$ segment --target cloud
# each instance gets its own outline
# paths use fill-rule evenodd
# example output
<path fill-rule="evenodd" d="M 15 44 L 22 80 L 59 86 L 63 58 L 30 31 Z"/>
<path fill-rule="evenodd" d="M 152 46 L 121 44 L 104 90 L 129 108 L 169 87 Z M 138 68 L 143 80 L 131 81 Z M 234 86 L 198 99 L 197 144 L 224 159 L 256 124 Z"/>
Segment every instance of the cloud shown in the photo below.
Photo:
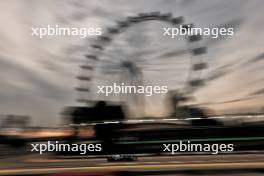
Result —
<path fill-rule="evenodd" d="M 44 126 L 58 121 L 59 117 L 58 113 L 64 105 L 73 105 L 76 94 L 73 89 L 77 83 L 75 76 L 78 72 L 78 66 L 86 54 L 93 52 L 89 46 L 94 42 L 94 38 L 83 40 L 78 38 L 62 37 L 47 38 L 42 40 L 30 36 L 30 27 L 36 27 L 57 24 L 69 26 L 101 27 L 104 29 L 115 25 L 116 21 L 124 19 L 124 17 L 142 12 L 158 11 L 171 12 L 176 16 L 184 16 L 186 23 L 194 23 L 198 26 L 204 27 L 221 26 L 235 28 L 235 36 L 216 39 L 207 38 L 204 43 L 208 48 L 208 52 L 204 59 L 209 62 L 209 69 L 202 75 L 210 80 L 207 85 L 196 93 L 199 101 L 214 100 L 247 98 L 250 92 L 254 92 L 258 94 L 263 86 L 263 81 L 258 81 L 263 78 L 263 32 L 262 28 L 263 22 L 263 2 L 258 0 L 253 1 L 241 0 L 224 1 L 220 0 L 194 0 L 190 1 L 138 0 L 133 1 L 115 0 L 104 0 L 99 2 L 95 0 L 83 1 L 55 1 L 51 0 L 43 1 L 38 0 L 34 1 L 15 0 L 0 2 L 0 51 L 0 93 L 1 97 L 0 104 L 3 112 L 29 114 L 33 116 L 35 122 Z M 110 46 L 109 53 L 105 54 L 104 59 L 116 56 L 117 47 L 123 52 L 122 56 L 126 56 L 130 59 L 135 59 L 143 69 L 164 70 L 173 70 L 173 65 L 177 65 L 177 69 L 181 69 L 189 58 L 184 53 L 187 45 L 182 45 L 182 41 L 168 41 L 158 36 L 158 30 L 153 30 L 149 27 L 157 27 L 162 24 L 146 24 L 132 28 L 117 39 L 115 45 Z M 171 72 L 157 71 L 146 76 L 149 82 L 156 82 L 158 78 L 160 83 L 174 85 L 180 71 Z M 255 81 L 254 85 L 249 84 Z"/>

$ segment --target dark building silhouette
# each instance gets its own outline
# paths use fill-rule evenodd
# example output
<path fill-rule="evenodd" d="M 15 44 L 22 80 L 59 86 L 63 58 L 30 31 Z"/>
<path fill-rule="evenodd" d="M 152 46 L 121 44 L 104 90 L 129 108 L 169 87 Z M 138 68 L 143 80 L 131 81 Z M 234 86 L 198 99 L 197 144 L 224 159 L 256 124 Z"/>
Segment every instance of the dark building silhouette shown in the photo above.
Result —
<path fill-rule="evenodd" d="M 71 119 L 74 124 L 86 123 L 99 122 L 117 120 L 124 120 L 125 118 L 125 116 L 121 106 L 119 105 L 107 105 L 105 101 L 100 101 L 93 107 L 78 106 L 76 107 L 68 107 L 66 111 L 66 115 L 72 118 L 73 119 Z"/>

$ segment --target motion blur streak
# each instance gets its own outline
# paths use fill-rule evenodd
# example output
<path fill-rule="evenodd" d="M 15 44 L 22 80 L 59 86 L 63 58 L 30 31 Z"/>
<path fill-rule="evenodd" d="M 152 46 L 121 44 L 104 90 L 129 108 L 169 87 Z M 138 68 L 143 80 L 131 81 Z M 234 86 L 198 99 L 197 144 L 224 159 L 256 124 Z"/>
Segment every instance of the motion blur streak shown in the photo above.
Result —
<path fill-rule="evenodd" d="M 228 175 L 251 176 L 264 175 L 264 53 L 263 49 L 264 33 L 264 0 L 100 0 L 39 0 L 35 1 L 19 0 L 6 1 L 0 0 L 0 175 L 79 176 L 141 176 Z M 44 149 L 51 152 L 31 152 L 31 146 L 42 146 L 51 148 L 55 142 L 72 146 L 100 144 L 100 150 L 87 149 L 81 154 L 75 150 L 62 150 Z M 127 92 L 111 93 L 101 87 L 100 93 L 96 93 L 97 86 L 113 86 L 114 84 L 146 89 Z M 201 145 L 203 150 L 176 150 L 177 144 L 189 142 L 195 147 Z M 176 35 L 176 29 L 180 26 L 181 30 L 204 29 L 199 33 L 194 31 L 189 35 Z M 164 150 L 164 146 L 173 146 L 173 152 Z M 214 146 L 213 152 L 204 149 L 209 146 Z M 231 145 L 230 151 L 220 146 Z M 61 29 L 69 29 L 67 33 L 61 33 Z M 227 35 L 217 35 L 223 32 Z"/>

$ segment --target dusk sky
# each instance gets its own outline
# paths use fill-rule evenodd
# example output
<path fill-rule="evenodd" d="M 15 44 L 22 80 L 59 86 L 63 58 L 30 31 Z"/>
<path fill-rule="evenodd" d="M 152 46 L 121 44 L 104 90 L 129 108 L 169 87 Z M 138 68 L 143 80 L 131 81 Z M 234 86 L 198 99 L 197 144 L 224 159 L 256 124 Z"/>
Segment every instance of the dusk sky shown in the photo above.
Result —
<path fill-rule="evenodd" d="M 75 101 L 77 94 L 74 90 L 77 84 L 76 76 L 79 71 L 79 65 L 86 54 L 90 52 L 89 44 L 93 41 L 94 37 L 83 39 L 76 37 L 49 37 L 41 39 L 31 35 L 31 27 L 45 27 L 49 25 L 57 25 L 72 27 L 101 27 L 103 30 L 129 15 L 136 15 L 137 13 L 154 11 L 171 12 L 176 16 L 183 16 L 187 22 L 192 22 L 201 27 L 232 27 L 236 30 L 234 36 L 214 38 L 207 37 L 203 40 L 208 49 L 208 53 L 204 57 L 210 66 L 203 74 L 203 78 L 207 80 L 206 85 L 194 94 L 197 104 L 204 103 L 213 103 L 209 107 L 218 112 L 231 111 L 235 109 L 256 109 L 264 107 L 264 53 L 263 49 L 264 33 L 264 4 L 263 0 L 202 0 L 198 1 L 188 0 L 104 0 L 100 1 L 96 0 L 83 1 L 79 0 L 11 0 L 9 1 L 0 1 L 0 106 L 0 114 L 13 114 L 30 115 L 34 125 L 45 126 L 58 126 L 61 122 L 61 111 L 64 106 L 76 105 Z M 133 56 L 136 47 L 142 47 L 154 55 L 163 55 L 162 45 L 150 45 L 147 50 L 147 45 L 139 46 L 141 42 L 151 41 L 157 43 L 159 40 L 154 32 L 150 30 L 148 25 L 143 27 L 137 26 L 134 31 L 130 31 L 126 34 L 128 41 L 123 42 L 124 51 Z M 159 84 L 170 84 L 162 79 L 150 75 L 148 79 Z M 165 78 L 169 74 L 165 65 L 162 73 Z M 119 41 L 121 44 L 124 39 L 121 37 Z M 152 112 L 148 115 L 155 115 L 156 112 Z M 218 102 L 231 102 L 218 104 Z M 172 64 L 167 64 L 168 69 Z M 158 51 L 155 47 L 160 48 Z"/>

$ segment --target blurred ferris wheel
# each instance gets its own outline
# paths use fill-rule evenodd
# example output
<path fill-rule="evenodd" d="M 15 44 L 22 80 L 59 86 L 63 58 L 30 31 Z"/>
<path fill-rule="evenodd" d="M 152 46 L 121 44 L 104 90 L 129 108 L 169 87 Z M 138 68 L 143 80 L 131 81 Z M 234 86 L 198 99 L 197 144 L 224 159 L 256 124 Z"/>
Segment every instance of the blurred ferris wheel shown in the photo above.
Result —
<path fill-rule="evenodd" d="M 150 12 L 152 13 L 140 13 L 135 16 L 131 16 L 117 22 L 115 26 L 107 28 L 105 34 L 97 38 L 91 46 L 91 52 L 87 54 L 84 60 L 80 66 L 81 70 L 80 75 L 76 77 L 79 81 L 79 85 L 76 89 L 79 93 L 79 97 L 78 102 L 88 104 L 92 103 L 99 100 L 123 102 L 127 105 L 129 113 L 133 116 L 150 116 L 154 114 L 158 114 L 162 117 L 166 112 L 165 102 L 167 96 L 160 94 L 156 94 L 149 97 L 141 94 L 112 94 L 108 96 L 101 94 L 97 94 L 97 85 L 114 85 L 112 83 L 139 86 L 167 86 L 169 91 L 176 90 L 184 94 L 191 94 L 205 83 L 201 78 L 201 73 L 207 66 L 203 55 L 206 53 L 206 48 L 203 44 L 202 35 L 180 36 L 173 38 L 163 35 L 163 28 L 178 27 L 181 25 L 186 28 L 194 27 L 194 23 L 186 24 L 183 17 L 173 17 L 172 13 Z"/>

